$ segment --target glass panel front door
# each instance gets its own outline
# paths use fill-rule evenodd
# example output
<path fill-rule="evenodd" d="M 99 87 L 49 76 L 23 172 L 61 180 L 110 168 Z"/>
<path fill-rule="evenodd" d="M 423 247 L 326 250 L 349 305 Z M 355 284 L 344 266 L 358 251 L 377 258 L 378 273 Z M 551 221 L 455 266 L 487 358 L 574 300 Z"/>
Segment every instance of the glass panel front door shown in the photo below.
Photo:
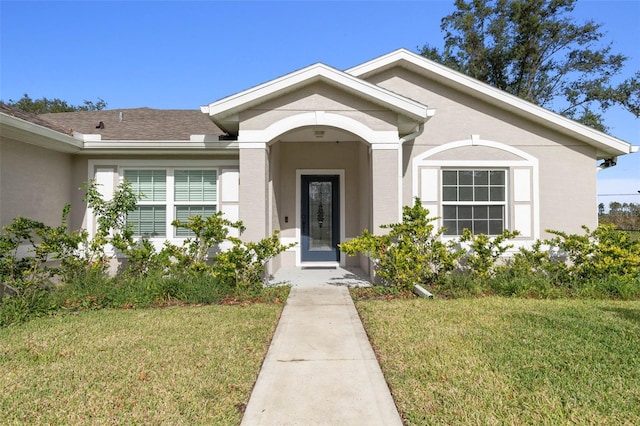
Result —
<path fill-rule="evenodd" d="M 340 233 L 339 228 L 339 176 L 333 175 L 303 175 L 302 180 L 301 208 L 302 232 L 302 261 L 339 261 L 339 251 L 338 246 Z"/>

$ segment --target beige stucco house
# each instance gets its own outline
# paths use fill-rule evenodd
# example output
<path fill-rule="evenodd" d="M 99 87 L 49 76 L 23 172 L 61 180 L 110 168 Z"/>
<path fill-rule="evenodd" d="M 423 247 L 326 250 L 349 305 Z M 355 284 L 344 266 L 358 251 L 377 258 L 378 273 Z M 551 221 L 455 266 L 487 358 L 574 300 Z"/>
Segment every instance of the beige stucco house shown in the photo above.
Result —
<path fill-rule="evenodd" d="M 52 114 L 31 117 L 3 108 L 1 116 L 0 177 L 0 223 L 5 226 L 18 214 L 56 224 L 65 203 L 72 203 L 71 227 L 94 228 L 93 217 L 82 202 L 81 184 L 95 178 L 106 197 L 125 178 L 146 195 L 130 218 L 137 232 L 160 245 L 165 239 L 181 240 L 185 232 L 170 225 L 173 219 L 222 210 L 230 219 L 242 219 L 247 229 L 242 238 L 255 241 L 278 229 L 283 242 L 298 244 L 275 259 L 270 268 L 311 265 L 357 266 L 369 272 L 367 259 L 349 258 L 339 252 L 337 244 L 359 235 L 365 228 L 379 233 L 379 225 L 398 222 L 403 205 L 410 205 L 417 196 L 447 230 L 445 238 L 453 238 L 469 227 L 476 233 L 497 234 L 505 228 L 521 232 L 515 244 L 526 244 L 545 236 L 545 228 L 579 233 L 581 225 L 597 226 L 596 166 L 615 164 L 615 158 L 638 150 L 628 143 L 579 124 L 407 51 L 400 49 L 343 72 L 319 63 L 201 107 L 200 111 L 136 109 Z"/>

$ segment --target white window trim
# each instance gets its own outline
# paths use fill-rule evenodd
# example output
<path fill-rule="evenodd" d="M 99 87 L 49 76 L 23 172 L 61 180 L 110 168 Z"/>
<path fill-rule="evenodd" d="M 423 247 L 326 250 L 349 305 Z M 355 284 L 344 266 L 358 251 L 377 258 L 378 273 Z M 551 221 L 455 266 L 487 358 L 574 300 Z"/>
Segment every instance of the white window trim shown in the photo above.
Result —
<path fill-rule="evenodd" d="M 509 168 L 487 167 L 440 167 L 439 171 L 440 175 L 439 190 L 439 207 L 441 214 L 439 226 L 444 226 L 444 206 L 492 206 L 499 205 L 504 206 L 503 229 L 511 229 L 510 222 L 511 210 L 510 208 L 512 200 L 509 199 L 510 189 Z M 444 201 L 443 193 L 444 191 L 444 183 L 443 173 L 446 171 L 500 171 L 504 172 L 504 201 Z M 462 234 L 452 235 L 446 235 L 442 234 L 443 239 L 455 239 Z M 489 235 L 493 237 L 497 235 Z"/>
<path fill-rule="evenodd" d="M 197 205 L 208 204 L 200 202 L 184 202 L 174 203 L 173 198 L 173 170 L 217 170 L 215 211 L 221 211 L 220 182 L 222 169 L 233 167 L 237 168 L 240 163 L 236 160 L 128 160 L 101 159 L 88 161 L 88 180 L 94 180 L 97 169 L 104 169 L 108 166 L 117 174 L 119 183 L 124 180 L 124 170 L 163 169 L 167 170 L 171 169 L 171 181 L 169 181 L 169 173 L 167 173 L 167 202 L 148 202 L 147 205 L 167 205 L 167 225 L 165 237 L 148 238 L 157 248 L 161 248 L 165 241 L 169 241 L 175 244 L 180 244 L 189 237 L 175 237 L 174 228 L 171 224 L 175 215 L 175 204 L 182 205 L 190 204 Z M 94 217 L 92 210 L 87 207 L 86 214 L 87 231 L 92 238 L 95 234 Z"/>
<path fill-rule="evenodd" d="M 513 146 L 493 141 L 480 139 L 479 135 L 473 135 L 468 139 L 451 142 L 430 149 L 416 156 L 412 161 L 412 195 L 417 198 L 420 194 L 420 180 L 421 176 L 420 169 L 428 167 L 442 169 L 461 169 L 465 168 L 474 169 L 507 169 L 507 181 L 509 182 L 513 169 L 525 167 L 530 167 L 532 172 L 531 177 L 533 214 L 531 219 L 533 223 L 533 231 L 531 237 L 527 237 L 527 241 L 534 241 L 540 239 L 540 203 L 539 180 L 539 166 L 537 158 Z M 468 146 L 484 146 L 508 152 L 523 160 L 503 160 L 499 161 L 473 160 L 456 161 L 448 160 L 429 160 L 430 157 L 448 150 Z M 438 191 L 440 195 L 437 208 L 442 209 L 442 184 L 438 182 Z M 513 200 L 509 200 L 508 209 L 512 208 Z M 508 221 L 511 212 L 505 212 Z M 517 240 L 513 240 L 517 248 L 519 244 Z M 447 236 L 448 239 L 454 239 L 454 236 Z M 506 197 L 510 196 L 508 191 Z M 442 218 L 439 223 L 442 225 Z"/>
<path fill-rule="evenodd" d="M 170 224 L 176 219 L 176 206 L 196 206 L 203 205 L 214 206 L 216 211 L 220 210 L 219 196 L 220 180 L 220 167 L 198 167 L 190 165 L 189 166 L 161 167 L 154 166 L 148 167 L 124 166 L 118 168 L 119 184 L 124 181 L 124 175 L 126 170 L 162 170 L 166 171 L 166 201 L 145 201 L 141 200 L 137 205 L 146 206 L 166 206 L 166 219 L 165 236 L 147 238 L 151 241 L 182 241 L 188 237 L 183 237 L 177 236 L 177 228 Z M 175 170 L 216 170 L 216 198 L 213 202 L 197 201 L 175 201 Z"/>
<path fill-rule="evenodd" d="M 165 206 L 165 237 L 154 237 L 148 238 L 149 240 L 156 239 L 167 239 L 169 227 L 166 226 L 166 222 L 169 216 L 169 197 L 173 195 L 173 188 L 169 189 L 169 172 L 166 168 L 154 167 L 127 167 L 125 168 L 118 168 L 118 184 L 121 184 L 124 180 L 124 175 L 126 170 L 136 171 L 141 170 L 161 170 L 165 171 L 165 201 L 157 201 L 140 199 L 136 204 L 138 206 Z M 137 239 L 141 237 L 133 237 Z"/>

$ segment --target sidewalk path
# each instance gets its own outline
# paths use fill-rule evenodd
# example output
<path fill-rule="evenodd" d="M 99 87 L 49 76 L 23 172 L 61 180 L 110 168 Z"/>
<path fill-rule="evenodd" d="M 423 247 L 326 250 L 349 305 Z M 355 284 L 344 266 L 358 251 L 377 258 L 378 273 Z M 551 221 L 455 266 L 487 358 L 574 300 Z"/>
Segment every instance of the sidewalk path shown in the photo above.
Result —
<path fill-rule="evenodd" d="M 248 404 L 241 424 L 246 426 L 263 425 L 273 426 L 288 425 L 358 425 L 403 425 L 379 366 L 346 287 L 326 285 L 293 287 Z"/>

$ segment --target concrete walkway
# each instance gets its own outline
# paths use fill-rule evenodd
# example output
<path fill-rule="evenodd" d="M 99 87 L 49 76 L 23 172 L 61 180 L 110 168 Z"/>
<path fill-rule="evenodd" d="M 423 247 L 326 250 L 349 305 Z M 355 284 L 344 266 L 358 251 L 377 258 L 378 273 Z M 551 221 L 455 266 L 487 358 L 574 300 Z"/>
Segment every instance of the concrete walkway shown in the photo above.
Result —
<path fill-rule="evenodd" d="M 296 285 L 293 281 L 291 291 L 244 415 L 241 425 L 342 425 L 403 425 L 346 286 L 321 283 Z"/>

